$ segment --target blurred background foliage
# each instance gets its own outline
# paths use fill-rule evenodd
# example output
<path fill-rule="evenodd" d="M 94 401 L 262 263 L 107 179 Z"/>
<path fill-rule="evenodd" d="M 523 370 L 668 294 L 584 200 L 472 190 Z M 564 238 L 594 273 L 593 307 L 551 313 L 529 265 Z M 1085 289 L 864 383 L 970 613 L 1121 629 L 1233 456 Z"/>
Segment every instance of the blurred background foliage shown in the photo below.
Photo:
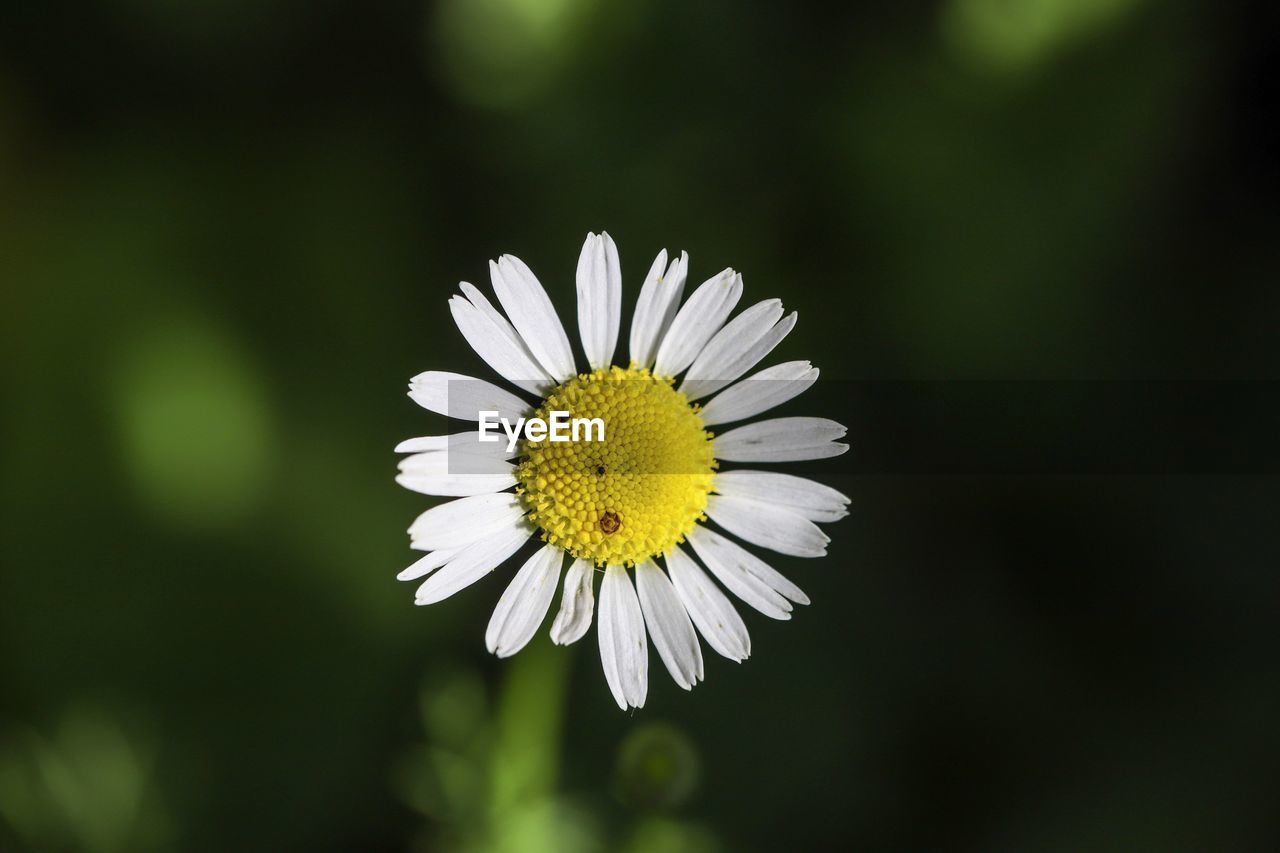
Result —
<path fill-rule="evenodd" d="M 426 611 L 392 578 L 412 557 L 403 531 L 424 502 L 392 484 L 395 441 L 431 431 L 402 384 L 421 369 L 477 369 L 444 307 L 457 280 L 485 281 L 485 259 L 511 251 L 533 265 L 565 313 L 582 234 L 605 227 L 617 238 L 630 295 L 659 247 L 690 250 L 696 280 L 732 263 L 756 298 L 779 295 L 802 316 L 780 357 L 812 359 L 829 379 L 1276 377 L 1279 262 L 1275 12 L 1190 0 L 1012 0 L 815 4 L 576 0 L 57 1 L 6 5 L 0 21 L 0 850 L 769 850 L 773 849 L 1246 850 L 1280 847 L 1273 800 L 1277 713 L 1275 485 L 1266 479 L 823 478 L 854 497 L 825 561 L 776 560 L 815 600 L 786 626 L 747 616 L 756 652 L 742 667 L 708 659 L 708 681 L 686 696 L 655 669 L 647 708 L 623 716 L 604 689 L 593 637 L 565 652 L 541 635 L 513 661 L 485 655 L 482 629 L 504 581 L 497 577 Z M 836 400 L 835 415 L 859 430 L 856 402 Z M 947 424 L 920 425 L 945 447 Z"/>

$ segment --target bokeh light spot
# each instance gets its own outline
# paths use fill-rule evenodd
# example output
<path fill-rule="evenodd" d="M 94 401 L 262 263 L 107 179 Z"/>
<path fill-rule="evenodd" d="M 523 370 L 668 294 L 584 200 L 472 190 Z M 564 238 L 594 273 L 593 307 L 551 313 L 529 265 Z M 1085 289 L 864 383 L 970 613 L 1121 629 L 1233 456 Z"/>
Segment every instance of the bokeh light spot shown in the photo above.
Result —
<path fill-rule="evenodd" d="M 951 0 L 941 8 L 941 23 L 944 39 L 959 58 L 979 70 L 995 74 L 1011 74 L 1029 70 L 1050 60 L 1063 49 L 1086 38 L 1103 32 L 1122 22 L 1143 0 Z"/>
<path fill-rule="evenodd" d="M 668 724 L 656 723 L 635 728 L 619 746 L 615 778 L 618 797 L 632 807 L 641 810 L 663 811 L 675 808 L 685 803 L 696 789 L 700 774 L 700 762 L 695 744 L 684 732 Z"/>
<path fill-rule="evenodd" d="M 597 0 L 442 0 L 435 9 L 433 24 L 435 60 L 444 81 L 458 97 L 477 106 L 493 109 L 511 109 L 526 106 L 551 84 L 567 62 L 573 47 L 575 34 L 594 9 Z"/>
<path fill-rule="evenodd" d="M 0 816 L 32 850 L 82 850 L 88 853 L 119 853 L 169 848 L 171 822 L 154 783 L 151 746 L 130 736 L 110 714 L 95 706 L 74 706 L 66 710 L 51 737 L 33 728 L 9 729 L 0 734 Z"/>
<path fill-rule="evenodd" d="M 258 375 L 245 354 L 233 340 L 204 322 L 185 319 L 154 324 L 126 347 L 115 374 L 114 392 L 122 459 L 145 505 L 165 520 L 185 526 L 207 528 L 235 522 L 258 505 L 266 486 L 271 448 L 271 420 Z"/>

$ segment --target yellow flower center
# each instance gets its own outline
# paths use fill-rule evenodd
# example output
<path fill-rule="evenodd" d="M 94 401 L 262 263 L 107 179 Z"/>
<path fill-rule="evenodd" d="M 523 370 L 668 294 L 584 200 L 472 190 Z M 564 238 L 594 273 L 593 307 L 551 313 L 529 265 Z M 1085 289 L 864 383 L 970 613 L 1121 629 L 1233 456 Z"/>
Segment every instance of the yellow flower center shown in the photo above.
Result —
<path fill-rule="evenodd" d="M 673 387 L 673 379 L 657 377 L 645 369 L 612 367 L 571 378 L 548 395 L 534 416 L 550 421 L 552 411 L 567 411 L 571 418 L 600 418 L 604 424 L 604 441 L 523 442 L 524 458 L 516 468 L 520 494 L 532 520 L 542 530 L 542 538 L 575 556 L 603 564 L 630 565 L 671 549 L 703 518 L 716 466 L 711 438 L 693 405 Z"/>

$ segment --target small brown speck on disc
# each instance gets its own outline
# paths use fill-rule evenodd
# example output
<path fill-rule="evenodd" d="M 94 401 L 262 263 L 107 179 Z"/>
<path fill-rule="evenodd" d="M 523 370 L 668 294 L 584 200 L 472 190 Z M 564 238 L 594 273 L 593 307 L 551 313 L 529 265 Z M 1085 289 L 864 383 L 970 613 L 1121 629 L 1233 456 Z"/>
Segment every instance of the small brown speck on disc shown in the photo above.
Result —
<path fill-rule="evenodd" d="M 601 517 L 599 524 L 601 530 L 606 534 L 612 534 L 620 528 L 621 524 L 621 519 L 614 511 L 606 511 Z"/>

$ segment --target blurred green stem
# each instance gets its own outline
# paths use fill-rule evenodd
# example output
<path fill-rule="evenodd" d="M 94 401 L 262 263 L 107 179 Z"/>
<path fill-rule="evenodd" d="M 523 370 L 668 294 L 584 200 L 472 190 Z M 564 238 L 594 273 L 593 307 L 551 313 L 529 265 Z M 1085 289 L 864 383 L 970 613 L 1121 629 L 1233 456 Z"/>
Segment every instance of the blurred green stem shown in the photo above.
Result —
<path fill-rule="evenodd" d="M 553 797 L 556 791 L 566 695 L 573 649 L 557 648 L 543 636 L 508 662 L 509 668 L 497 711 L 497 728 L 492 771 L 491 824 L 496 847 L 501 849 L 513 844 L 523 851 L 557 851 Z"/>

